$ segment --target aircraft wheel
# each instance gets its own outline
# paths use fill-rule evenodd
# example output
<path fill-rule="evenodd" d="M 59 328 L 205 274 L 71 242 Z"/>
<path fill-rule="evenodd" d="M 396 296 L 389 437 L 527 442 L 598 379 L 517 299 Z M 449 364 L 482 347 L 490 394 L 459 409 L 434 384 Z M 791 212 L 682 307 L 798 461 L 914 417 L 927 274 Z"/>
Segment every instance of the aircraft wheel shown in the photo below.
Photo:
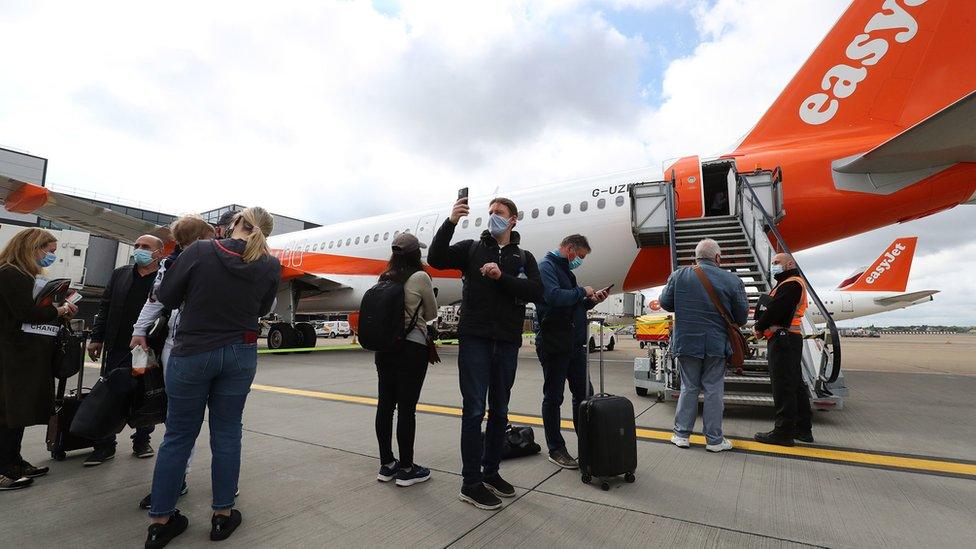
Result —
<path fill-rule="evenodd" d="M 309 323 L 299 323 L 294 326 L 297 336 L 296 347 L 307 348 L 311 348 L 315 346 L 317 337 L 314 327 Z"/>
<path fill-rule="evenodd" d="M 294 348 L 298 342 L 299 336 L 295 328 L 288 324 L 284 323 L 275 323 L 270 327 L 267 338 L 268 344 L 268 348 L 273 350 Z"/>
<path fill-rule="evenodd" d="M 643 397 L 648 395 L 648 389 L 647 389 L 643 387 L 636 387 L 636 392 L 638 396 L 642 396 Z"/>

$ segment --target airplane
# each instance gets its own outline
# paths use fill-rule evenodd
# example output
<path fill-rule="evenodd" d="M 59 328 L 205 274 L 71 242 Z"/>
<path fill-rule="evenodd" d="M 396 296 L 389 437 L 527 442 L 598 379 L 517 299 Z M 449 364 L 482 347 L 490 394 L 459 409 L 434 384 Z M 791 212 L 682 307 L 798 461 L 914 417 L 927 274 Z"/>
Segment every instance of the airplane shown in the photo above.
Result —
<path fill-rule="evenodd" d="M 904 308 L 933 301 L 933 296 L 939 290 L 923 290 L 906 293 L 907 285 L 918 237 L 897 238 L 888 246 L 870 267 L 858 269 L 841 283 L 837 289 L 817 292 L 832 318 L 836 321 L 851 319 Z M 815 323 L 822 324 L 826 322 L 821 313 L 812 304 L 808 308 Z"/>
<path fill-rule="evenodd" d="M 897 239 L 888 246 L 870 267 L 859 268 L 835 289 L 817 291 L 830 316 L 836 321 L 853 319 L 933 301 L 933 296 L 940 290 L 925 290 L 905 293 L 918 237 L 904 237 Z M 812 299 L 808 298 L 808 310 L 815 324 L 823 324 L 827 321 L 813 303 Z M 670 315 L 661 308 L 658 299 L 649 301 L 650 314 Z"/>
<path fill-rule="evenodd" d="M 976 56 L 971 55 L 971 30 L 976 24 L 976 2 L 961 0 L 882 0 L 853 2 L 759 121 L 731 151 L 716 158 L 684 157 L 666 166 L 663 175 L 644 169 L 504 194 L 520 206 L 518 227 L 524 248 L 540 258 L 568 233 L 585 232 L 594 250 L 577 272 L 580 280 L 594 286 L 614 285 L 624 292 L 662 285 L 671 271 L 669 246 L 659 244 L 642 245 L 635 240 L 631 184 L 670 177 L 677 195 L 676 218 L 680 220 L 729 215 L 730 201 L 715 200 L 732 189 L 732 174 L 780 168 L 782 209 L 778 230 L 793 252 L 900 222 L 914 220 L 976 200 Z M 363 294 L 375 281 L 389 255 L 392 236 L 410 230 L 426 244 L 449 213 L 453 199 L 429 208 L 350 221 L 269 238 L 269 242 L 284 268 L 277 312 L 283 321 L 272 326 L 268 344 L 289 347 L 315 342 L 311 324 L 294 324 L 295 312 L 350 312 L 353 323 Z M 159 227 L 45 188 L 8 177 L 0 177 L 0 196 L 8 210 L 51 218 L 105 236 L 127 241 Z M 454 239 L 477 238 L 486 227 L 489 195 L 471 195 L 472 215 L 460 223 Z M 430 269 L 442 305 L 460 300 L 460 273 Z M 707 130 L 707 121 L 689 121 Z M 736 70 L 749 70 L 746 59 Z"/>

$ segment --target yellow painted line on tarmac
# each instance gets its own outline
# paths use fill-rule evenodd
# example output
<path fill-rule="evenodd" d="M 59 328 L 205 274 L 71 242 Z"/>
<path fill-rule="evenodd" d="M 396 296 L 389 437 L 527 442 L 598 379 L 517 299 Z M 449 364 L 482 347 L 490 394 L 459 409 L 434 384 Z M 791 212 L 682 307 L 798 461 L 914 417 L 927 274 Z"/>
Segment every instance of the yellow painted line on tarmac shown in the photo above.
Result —
<path fill-rule="evenodd" d="M 909 471 L 931 474 L 943 474 L 976 478 L 976 464 L 950 460 L 877 453 L 838 448 L 828 448 L 802 445 L 791 447 L 764 444 L 750 440 L 735 438 L 733 442 L 736 451 L 799 459 L 805 459 L 850 465 Z M 377 398 L 356 395 L 289 388 L 253 383 L 252 389 L 264 392 L 373 406 L 377 404 Z M 670 442 L 672 431 L 638 427 L 636 433 L 638 439 L 647 441 Z M 461 417 L 462 410 L 456 407 L 419 403 L 416 411 L 446 416 Z M 509 413 L 509 422 L 528 425 L 543 426 L 543 419 L 537 416 Z M 690 440 L 693 444 L 704 446 L 706 442 L 702 435 L 691 435 Z M 560 427 L 566 431 L 574 428 L 571 420 L 563 419 Z"/>

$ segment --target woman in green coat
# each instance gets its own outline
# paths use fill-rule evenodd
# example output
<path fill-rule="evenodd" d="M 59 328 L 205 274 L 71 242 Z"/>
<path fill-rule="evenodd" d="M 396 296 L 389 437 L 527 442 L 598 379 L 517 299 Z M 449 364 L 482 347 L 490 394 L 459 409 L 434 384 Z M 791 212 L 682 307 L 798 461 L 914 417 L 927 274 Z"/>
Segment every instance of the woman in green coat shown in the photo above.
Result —
<path fill-rule="evenodd" d="M 52 365 L 53 337 L 24 331 L 25 324 L 50 324 L 60 317 L 70 317 L 78 310 L 73 304 L 36 306 L 33 295 L 36 277 L 56 260 L 57 241 L 52 233 L 38 228 L 30 228 L 17 233 L 0 253 L 0 491 L 20 489 L 30 485 L 34 478 L 46 474 L 49 468 L 38 468 L 26 462 L 20 453 L 25 426 L 46 425 L 53 411 L 54 381 Z"/>

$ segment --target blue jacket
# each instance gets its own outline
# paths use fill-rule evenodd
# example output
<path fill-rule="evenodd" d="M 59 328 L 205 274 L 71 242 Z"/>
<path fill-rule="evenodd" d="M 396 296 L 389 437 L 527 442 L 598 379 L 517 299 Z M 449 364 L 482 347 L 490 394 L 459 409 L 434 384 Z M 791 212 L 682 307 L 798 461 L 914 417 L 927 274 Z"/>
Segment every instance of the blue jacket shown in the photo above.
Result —
<path fill-rule="evenodd" d="M 709 357 L 726 357 L 732 355 L 724 322 L 692 267 L 684 267 L 671 274 L 659 299 L 662 308 L 675 314 L 675 325 L 671 336 L 673 352 L 676 356 Z M 740 325 L 747 323 L 748 311 L 748 302 L 743 282 L 735 275 L 718 267 L 713 261 L 699 260 L 700 265 L 714 288 L 717 295 L 734 322 Z"/>
<path fill-rule="evenodd" d="M 586 297 L 585 289 L 578 286 L 575 275 L 570 271 L 567 259 L 553 252 L 548 252 L 538 266 L 543 285 L 543 300 L 536 303 L 535 331 L 538 334 L 541 325 L 541 321 L 550 311 L 557 310 L 571 315 L 574 325 L 574 346 L 584 346 L 588 340 L 588 321 L 586 312 L 596 305 Z"/>

